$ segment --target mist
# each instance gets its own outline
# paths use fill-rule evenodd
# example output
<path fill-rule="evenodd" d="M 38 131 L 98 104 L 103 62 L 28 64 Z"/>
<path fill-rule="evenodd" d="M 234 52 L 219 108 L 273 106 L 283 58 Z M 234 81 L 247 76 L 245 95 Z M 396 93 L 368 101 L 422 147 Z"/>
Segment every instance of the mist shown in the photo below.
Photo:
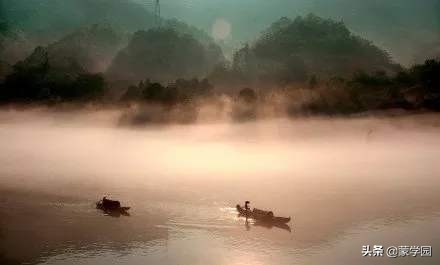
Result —
<path fill-rule="evenodd" d="M 2 111 L 0 118 L 2 149 L 1 159 L 2 184 L 12 184 L 35 190 L 45 189 L 52 192 L 59 192 L 51 185 L 71 185 L 79 187 L 82 183 L 90 189 L 109 186 L 110 190 L 120 186 L 137 187 L 150 184 L 161 185 L 169 181 L 202 185 L 213 180 L 219 184 L 226 183 L 230 185 L 236 181 L 243 182 L 271 177 L 261 171 L 291 176 L 298 180 L 310 178 L 311 173 L 322 178 L 333 177 L 345 179 L 359 180 L 363 178 L 358 166 L 366 169 L 379 180 L 389 174 L 383 171 L 398 170 L 386 178 L 397 178 L 423 168 L 429 169 L 429 176 L 435 176 L 439 170 L 435 163 L 439 145 L 438 134 L 440 129 L 437 114 L 423 114 L 399 117 L 319 118 L 274 119 L 241 123 L 234 123 L 223 120 L 209 123 L 203 122 L 187 125 L 152 125 L 140 128 L 118 126 L 120 111 L 99 111 L 93 110 L 58 112 L 42 109 L 38 111 Z M 414 168 L 399 169 L 392 166 L 411 159 L 419 161 L 410 163 Z M 319 169 L 313 169 L 319 163 Z"/>

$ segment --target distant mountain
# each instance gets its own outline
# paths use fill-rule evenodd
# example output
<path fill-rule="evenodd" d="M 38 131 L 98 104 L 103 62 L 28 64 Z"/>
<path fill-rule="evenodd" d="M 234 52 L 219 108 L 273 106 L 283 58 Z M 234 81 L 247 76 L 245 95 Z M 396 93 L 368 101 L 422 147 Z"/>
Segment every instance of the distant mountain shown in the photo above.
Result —
<path fill-rule="evenodd" d="M 127 43 L 126 42 L 122 34 L 117 32 L 107 25 L 95 25 L 85 27 L 78 30 L 49 45 L 47 48 L 49 58 L 49 62 L 53 67 L 58 66 L 62 67 L 66 62 L 73 61 L 81 67 L 85 72 L 104 72 L 120 48 Z"/>
<path fill-rule="evenodd" d="M 224 60 L 221 49 L 208 38 L 204 40 L 199 37 L 188 34 L 188 27 L 184 27 L 185 30 L 179 29 L 175 27 L 164 27 L 152 29 L 145 31 L 139 31 L 135 33 L 127 47 L 120 51 L 112 63 L 107 72 L 107 77 L 112 80 L 139 81 L 149 78 L 155 81 L 167 82 L 180 78 L 185 78 L 204 77 L 218 63 Z"/>
<path fill-rule="evenodd" d="M 125 42 L 121 35 L 108 26 L 96 25 L 92 25 L 78 30 L 45 47 L 40 46 L 34 49 L 32 53 L 23 60 L 20 61 L 12 67 L 8 64 L 0 61 L 0 80 L 4 79 L 7 90 L 3 96 L 7 95 L 6 98 L 28 99 L 38 99 L 62 96 L 67 98 L 82 95 L 80 91 L 75 91 L 79 86 L 74 82 L 84 82 L 84 77 L 88 80 L 92 73 L 104 72 L 115 55 Z M 97 75 L 91 79 L 100 83 L 100 76 Z"/>
<path fill-rule="evenodd" d="M 206 30 L 211 30 L 212 26 L 216 19 L 221 18 L 231 23 L 232 33 L 231 41 L 234 43 L 253 40 L 267 25 L 276 19 L 283 16 L 291 18 L 310 13 L 344 22 L 351 31 L 364 38 L 371 40 L 380 47 L 390 51 L 394 59 L 400 63 L 409 64 L 414 62 L 414 58 L 426 58 L 430 52 L 424 48 L 440 41 L 440 0 L 425 0 L 421 1 L 411 0 L 279 0 L 272 1 L 266 0 L 225 0 L 219 1 L 183 0 L 166 0 L 162 5 L 162 13 L 168 16 L 173 16 Z M 134 0 L 143 3 L 149 3 L 149 0 Z"/>
<path fill-rule="evenodd" d="M 46 60 L 52 71 L 63 72 L 66 74 L 91 73 L 105 71 L 107 67 L 117 52 L 122 46 L 124 42 L 120 34 L 116 33 L 113 29 L 108 26 L 94 25 L 82 28 L 45 47 L 38 47 L 24 60 L 20 64 L 27 66 L 40 65 Z"/>
<path fill-rule="evenodd" d="M 388 50 L 396 61 L 408 65 L 416 63 L 423 63 L 427 58 L 432 56 L 430 49 L 425 48 L 436 45 L 440 42 L 440 0 L 425 0 L 421 1 L 407 0 L 371 0 L 367 1 L 363 0 L 316 0 L 314 8 L 319 10 L 319 14 L 328 17 L 342 19 L 348 25 L 350 29 L 363 37 L 373 41 L 379 46 Z"/>
<path fill-rule="evenodd" d="M 147 28 L 154 25 L 154 16 L 143 6 L 132 1 L 126 0 L 20 0 L 0 0 L 0 4 L 3 18 L 17 30 L 23 32 L 33 38 L 54 40 L 63 36 L 68 32 L 87 25 L 96 24 L 107 24 L 118 30 L 123 30 L 133 32 L 137 30 Z"/>
<path fill-rule="evenodd" d="M 129 35 L 140 30 L 147 30 L 156 26 L 154 17 L 150 11 L 150 7 L 129 0 L 12 0 L 0 0 L 0 48 L 0 57 L 10 65 L 29 56 L 37 46 L 47 46 L 63 38 L 62 42 L 74 42 L 79 45 L 78 41 L 73 38 L 88 38 L 77 30 L 94 25 L 104 25 L 124 34 Z M 165 28 L 171 28 L 182 34 L 189 34 L 206 46 L 210 46 L 214 41 L 206 32 L 186 24 L 176 19 L 167 19 L 163 18 L 160 25 Z M 105 41 L 98 44 L 105 46 Z M 102 71 L 102 66 L 97 68 Z"/>
<path fill-rule="evenodd" d="M 15 102 L 50 101 L 54 102 L 62 100 L 94 100 L 99 98 L 104 95 L 107 87 L 103 75 L 98 73 L 96 74 L 89 73 L 84 65 L 79 61 L 86 50 L 85 48 L 80 50 L 79 54 L 67 53 L 75 51 L 65 47 L 59 43 L 45 47 L 38 47 L 24 60 L 18 62 L 9 71 L 9 73 L 0 84 L 0 102 Z M 81 59 L 94 58 L 87 56 Z"/>
<path fill-rule="evenodd" d="M 296 82 L 302 82 L 315 75 L 326 78 L 334 76 L 349 76 L 358 71 L 373 72 L 380 71 L 393 72 L 399 68 L 394 65 L 387 52 L 380 49 L 368 41 L 352 34 L 347 28 L 343 22 L 337 22 L 330 19 L 324 19 L 312 14 L 305 17 L 298 17 L 294 20 L 283 18 L 272 24 L 254 43 L 239 50 L 234 56 L 233 67 L 235 71 L 243 75 L 247 79 L 281 83 Z"/>
<path fill-rule="evenodd" d="M 46 46 L 81 28 L 96 24 L 106 25 L 120 32 L 132 33 L 138 30 L 149 28 L 154 26 L 154 16 L 143 6 L 128 0 L 13 0 L 0 0 L 0 43 L 3 47 L 0 51 L 0 58 L 11 64 L 23 59 L 27 56 L 38 46 Z M 2 38 L 2 34 L 6 29 L 7 24 L 8 36 Z"/>
<path fill-rule="evenodd" d="M 203 30 L 202 30 L 198 28 L 187 24 L 179 20 L 174 18 L 175 19 L 162 19 L 161 23 L 161 27 L 163 28 L 167 28 L 172 29 L 180 34 L 186 34 L 190 35 L 196 39 L 200 42 L 205 45 L 210 45 L 215 43 L 214 39 Z"/>

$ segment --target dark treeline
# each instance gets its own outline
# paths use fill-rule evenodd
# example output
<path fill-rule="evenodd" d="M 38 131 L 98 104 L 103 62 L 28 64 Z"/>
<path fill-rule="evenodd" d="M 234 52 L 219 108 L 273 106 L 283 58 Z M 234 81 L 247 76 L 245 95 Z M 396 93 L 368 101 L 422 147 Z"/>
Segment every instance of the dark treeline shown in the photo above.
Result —
<path fill-rule="evenodd" d="M 440 60 L 428 60 L 423 64 L 415 65 L 408 69 L 400 71 L 392 75 L 382 71 L 369 74 L 364 72 L 357 72 L 351 78 L 347 79 L 339 77 L 330 79 L 320 84 L 309 85 L 309 87 L 317 87 L 313 89 L 314 95 L 313 99 L 303 106 L 303 110 L 311 113 L 332 114 L 338 114 L 362 112 L 373 110 L 383 110 L 396 108 L 400 109 L 413 110 L 423 109 L 436 111 L 440 111 Z"/>
<path fill-rule="evenodd" d="M 78 65 L 74 62 L 68 62 L 66 66 L 68 70 L 52 66 L 47 50 L 41 47 L 36 49 L 29 58 L 14 65 L 12 73 L 6 77 L 0 88 L 1 89 L 0 98 L 1 102 L 28 102 L 86 100 L 97 100 L 104 95 L 106 87 L 104 77 L 100 74 L 92 74 L 85 71 Z"/>
<path fill-rule="evenodd" d="M 167 85 L 163 85 L 160 83 L 150 81 L 149 79 L 142 81 L 137 85 L 130 86 L 121 98 L 121 101 L 125 102 L 136 101 L 142 101 L 150 103 L 157 103 L 171 106 L 176 104 L 191 103 L 200 98 L 213 96 L 212 86 L 207 79 L 200 80 L 196 78 L 189 80 L 179 79 Z"/>
<path fill-rule="evenodd" d="M 192 79 L 178 79 L 166 85 L 156 82 L 151 82 L 149 79 L 139 82 L 139 84 L 130 86 L 122 96 L 119 102 L 131 107 L 122 115 L 120 120 L 121 124 L 138 125 L 143 125 L 151 123 L 165 123 L 170 122 L 187 123 L 196 121 L 198 117 L 198 108 L 207 102 L 216 103 L 216 96 L 211 85 L 207 79 L 201 79 L 194 78 Z"/>

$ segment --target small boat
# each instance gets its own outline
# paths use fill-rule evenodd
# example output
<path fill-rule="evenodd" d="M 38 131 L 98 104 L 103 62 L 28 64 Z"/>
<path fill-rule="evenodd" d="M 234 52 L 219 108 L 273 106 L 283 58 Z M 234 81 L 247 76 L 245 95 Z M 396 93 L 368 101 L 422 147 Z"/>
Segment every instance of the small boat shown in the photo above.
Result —
<path fill-rule="evenodd" d="M 236 207 L 239 214 L 242 216 L 253 219 L 263 222 L 277 224 L 285 224 L 289 222 L 290 222 L 291 218 L 289 216 L 288 218 L 284 217 L 275 217 L 272 211 L 266 211 L 255 208 L 251 211 L 244 208 L 239 205 L 236 206 Z"/>
<path fill-rule="evenodd" d="M 131 208 L 129 207 L 121 207 L 120 202 L 118 201 L 114 201 L 106 199 L 105 204 L 102 199 L 96 203 L 96 208 L 104 211 L 104 212 L 109 214 L 114 213 L 119 213 L 123 215 L 128 215 L 128 213 L 127 211 Z"/>

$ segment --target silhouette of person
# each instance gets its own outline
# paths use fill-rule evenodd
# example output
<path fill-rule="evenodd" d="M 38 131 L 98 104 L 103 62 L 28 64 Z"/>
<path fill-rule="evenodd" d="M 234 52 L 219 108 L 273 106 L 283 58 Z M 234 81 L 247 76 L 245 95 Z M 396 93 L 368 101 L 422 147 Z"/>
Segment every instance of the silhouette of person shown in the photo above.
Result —
<path fill-rule="evenodd" d="M 245 208 L 246 212 L 245 216 L 246 218 L 246 222 L 247 222 L 250 210 L 249 203 L 250 205 L 250 201 L 245 201 Z"/>
<path fill-rule="evenodd" d="M 245 208 L 248 212 L 250 210 L 249 203 L 250 205 L 250 201 L 246 201 L 245 204 Z"/>

